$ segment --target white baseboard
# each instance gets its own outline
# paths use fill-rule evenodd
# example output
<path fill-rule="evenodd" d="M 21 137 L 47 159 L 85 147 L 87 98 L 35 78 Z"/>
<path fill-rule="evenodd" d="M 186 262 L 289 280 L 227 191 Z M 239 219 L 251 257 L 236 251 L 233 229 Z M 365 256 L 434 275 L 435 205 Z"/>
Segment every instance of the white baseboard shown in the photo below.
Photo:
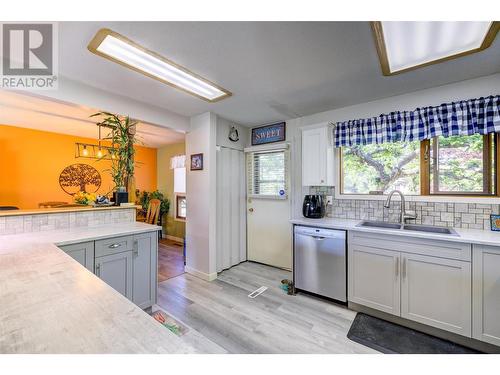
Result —
<path fill-rule="evenodd" d="M 164 235 L 161 237 L 168 239 L 182 244 L 184 243 L 184 239 L 179 237 L 177 237 L 170 235 Z"/>
<path fill-rule="evenodd" d="M 188 266 L 185 266 L 185 272 L 186 272 L 206 281 L 212 281 L 216 279 L 217 279 L 217 272 L 208 274 L 192 268 Z"/>

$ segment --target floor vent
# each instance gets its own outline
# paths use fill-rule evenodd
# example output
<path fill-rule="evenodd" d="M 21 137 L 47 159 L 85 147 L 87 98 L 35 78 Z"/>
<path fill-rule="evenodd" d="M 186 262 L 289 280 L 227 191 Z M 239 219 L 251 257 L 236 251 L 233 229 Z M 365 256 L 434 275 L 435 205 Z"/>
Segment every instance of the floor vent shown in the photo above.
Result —
<path fill-rule="evenodd" d="M 268 287 L 262 286 L 248 295 L 249 298 L 254 298 L 258 296 L 264 292 L 264 291 L 268 289 Z"/>

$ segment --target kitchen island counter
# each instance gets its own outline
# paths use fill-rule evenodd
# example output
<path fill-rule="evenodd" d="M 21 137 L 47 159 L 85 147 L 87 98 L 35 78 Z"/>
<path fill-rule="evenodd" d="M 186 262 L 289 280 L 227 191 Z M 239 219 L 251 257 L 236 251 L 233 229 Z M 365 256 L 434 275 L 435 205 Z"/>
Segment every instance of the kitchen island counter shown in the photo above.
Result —
<path fill-rule="evenodd" d="M 180 338 L 161 325 L 145 312 L 66 254 L 56 246 L 82 241 L 155 231 L 160 227 L 139 223 L 124 223 L 94 228 L 0 236 L 0 353 L 187 353 L 195 351 Z"/>

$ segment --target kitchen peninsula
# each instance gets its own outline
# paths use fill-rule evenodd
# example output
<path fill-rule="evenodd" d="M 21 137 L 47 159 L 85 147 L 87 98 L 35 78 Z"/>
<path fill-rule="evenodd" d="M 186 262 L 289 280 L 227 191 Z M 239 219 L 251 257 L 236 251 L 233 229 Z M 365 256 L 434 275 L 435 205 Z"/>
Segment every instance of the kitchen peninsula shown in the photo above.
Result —
<path fill-rule="evenodd" d="M 156 301 L 157 226 L 135 222 L 135 207 L 111 207 L 80 209 L 21 211 L 1 213 L 0 218 L 0 348 L 1 353 L 185 353 L 194 352 L 192 348 L 149 316 L 142 308 L 150 308 Z"/>

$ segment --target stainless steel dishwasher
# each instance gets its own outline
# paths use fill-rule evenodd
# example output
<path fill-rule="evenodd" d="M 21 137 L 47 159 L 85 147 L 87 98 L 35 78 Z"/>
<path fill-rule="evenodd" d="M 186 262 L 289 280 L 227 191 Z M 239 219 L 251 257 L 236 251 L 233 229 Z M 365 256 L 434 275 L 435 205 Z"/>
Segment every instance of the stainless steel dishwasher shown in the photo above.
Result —
<path fill-rule="evenodd" d="M 347 302 L 346 276 L 346 232 L 341 230 L 337 230 L 300 226 L 294 226 L 294 280 L 295 288 L 301 290 L 313 293 L 340 301 Z"/>

